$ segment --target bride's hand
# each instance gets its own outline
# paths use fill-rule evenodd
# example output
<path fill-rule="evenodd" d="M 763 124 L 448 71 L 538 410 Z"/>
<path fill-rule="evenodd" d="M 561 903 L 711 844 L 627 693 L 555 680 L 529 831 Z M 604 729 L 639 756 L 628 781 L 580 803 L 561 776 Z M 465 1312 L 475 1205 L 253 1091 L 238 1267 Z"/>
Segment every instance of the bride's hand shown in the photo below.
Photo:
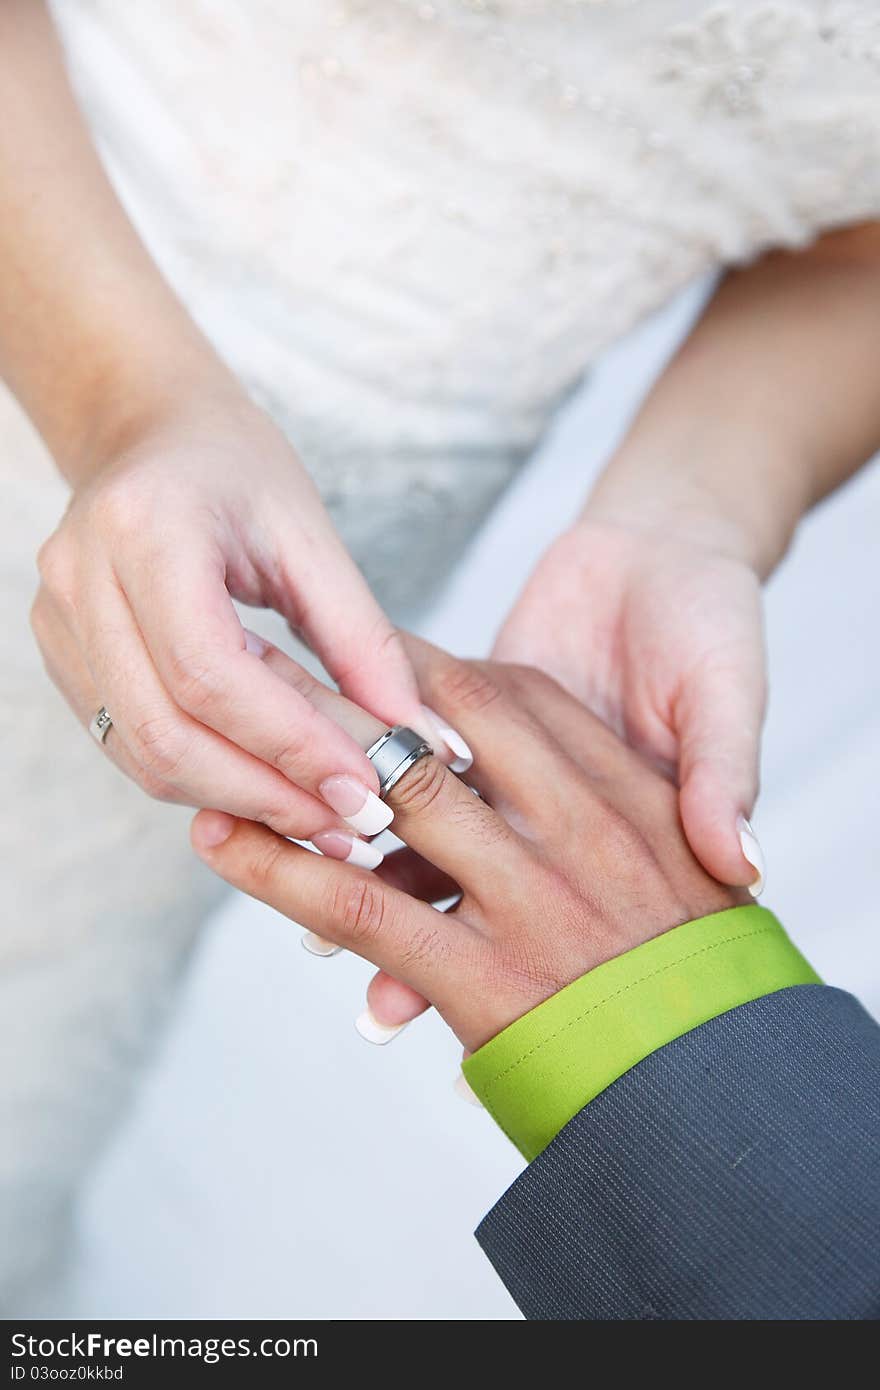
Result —
<path fill-rule="evenodd" d="M 762 856 L 748 822 L 757 795 L 760 736 L 765 702 L 765 666 L 760 585 L 753 566 L 740 556 L 725 531 L 722 541 L 705 522 L 688 532 L 682 527 L 633 525 L 589 518 L 589 514 L 548 549 L 500 632 L 494 655 L 503 660 L 526 662 L 546 671 L 679 783 L 681 816 L 691 848 L 711 874 L 732 885 L 762 886 Z"/>
<path fill-rule="evenodd" d="M 346 694 L 384 721 L 420 727 L 444 748 L 420 703 L 412 668 L 396 633 L 337 536 L 310 479 L 279 430 L 236 389 L 225 388 L 181 405 L 108 449 L 108 457 L 76 492 L 64 519 L 39 556 L 42 585 L 33 610 L 33 625 L 49 672 L 85 725 L 103 704 L 114 720 L 104 750 L 153 797 L 196 805 L 214 805 L 303 839 L 352 815 L 357 829 L 375 833 L 385 812 L 375 796 L 378 779 L 358 742 L 311 703 L 293 676 L 283 680 L 260 658 L 260 643 L 247 641 L 231 599 L 278 610 L 302 634 Z"/>
<path fill-rule="evenodd" d="M 691 854 L 679 823 L 676 792 L 671 784 L 551 679 L 527 668 L 460 662 L 419 642 L 409 646 L 421 687 L 436 709 L 464 732 L 478 756 L 469 778 L 482 791 L 483 801 L 434 758 L 420 760 L 390 794 L 395 830 L 411 848 L 389 858 L 376 873 L 314 855 L 265 828 L 211 811 L 199 813 L 193 824 L 194 848 L 219 875 L 315 932 L 382 967 L 369 992 L 372 1012 L 381 1023 L 401 1022 L 397 981 L 435 1004 L 467 1049 L 474 1050 L 521 1015 L 594 966 L 683 922 L 732 906 L 744 896 L 711 879 Z M 455 909 L 443 915 L 428 904 L 457 888 L 463 896 Z"/>

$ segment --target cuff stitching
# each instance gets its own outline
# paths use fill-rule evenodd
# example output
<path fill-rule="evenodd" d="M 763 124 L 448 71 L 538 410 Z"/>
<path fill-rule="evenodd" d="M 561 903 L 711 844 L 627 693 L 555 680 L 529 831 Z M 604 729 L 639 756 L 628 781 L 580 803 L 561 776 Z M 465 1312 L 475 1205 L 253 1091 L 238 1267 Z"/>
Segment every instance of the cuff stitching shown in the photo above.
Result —
<path fill-rule="evenodd" d="M 737 942 L 775 931 L 775 924 L 769 924 L 719 942 L 715 942 L 679 957 L 620 988 L 597 1002 L 583 1012 L 537 1042 L 529 1050 L 484 1084 L 482 1090 L 487 1092 L 530 1058 L 544 1046 L 613 1000 L 637 988 L 652 979 L 694 958 L 731 945 Z M 488 1097 L 484 1094 L 484 1104 Z"/>

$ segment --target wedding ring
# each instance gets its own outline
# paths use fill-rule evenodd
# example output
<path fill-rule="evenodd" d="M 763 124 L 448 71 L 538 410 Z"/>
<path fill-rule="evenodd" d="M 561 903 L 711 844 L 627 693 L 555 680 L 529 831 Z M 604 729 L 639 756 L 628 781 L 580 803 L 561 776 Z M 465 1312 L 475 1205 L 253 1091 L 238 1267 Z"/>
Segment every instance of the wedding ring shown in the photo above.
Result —
<path fill-rule="evenodd" d="M 103 744 L 109 731 L 112 726 L 113 721 L 106 707 L 101 706 L 91 720 L 89 726 L 89 731 L 99 744 Z"/>
<path fill-rule="evenodd" d="M 389 792 L 418 760 L 433 753 L 433 749 L 419 734 L 404 726 L 395 726 L 384 733 L 366 752 L 378 775 L 380 784 L 379 795 L 384 799 Z"/>

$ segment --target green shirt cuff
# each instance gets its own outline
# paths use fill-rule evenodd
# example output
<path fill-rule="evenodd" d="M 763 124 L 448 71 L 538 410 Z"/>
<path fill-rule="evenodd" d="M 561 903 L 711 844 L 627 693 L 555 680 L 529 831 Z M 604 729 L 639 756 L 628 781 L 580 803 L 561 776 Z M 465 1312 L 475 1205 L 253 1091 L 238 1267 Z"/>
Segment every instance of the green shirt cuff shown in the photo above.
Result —
<path fill-rule="evenodd" d="M 762 906 L 750 905 L 730 909 L 683 925 L 593 969 L 505 1029 L 465 1061 L 463 1069 L 470 1086 L 499 1125 L 528 1160 L 535 1158 L 582 1108 L 630 1068 L 661 1047 L 703 1023 L 742 1004 L 789 986 L 822 982 L 789 939 L 774 915 Z"/>

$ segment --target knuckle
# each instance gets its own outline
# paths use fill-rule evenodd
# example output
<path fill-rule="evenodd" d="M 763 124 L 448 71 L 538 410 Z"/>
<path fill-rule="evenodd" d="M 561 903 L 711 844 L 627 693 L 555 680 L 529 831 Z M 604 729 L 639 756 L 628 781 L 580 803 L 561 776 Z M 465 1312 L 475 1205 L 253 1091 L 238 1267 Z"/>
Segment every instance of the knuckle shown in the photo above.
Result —
<path fill-rule="evenodd" d="M 285 661 L 281 675 L 285 685 L 296 693 L 308 699 L 312 696 L 317 683 L 315 677 L 308 671 L 297 663 Z M 261 658 L 270 669 L 276 659 L 271 647 L 268 652 Z"/>
<path fill-rule="evenodd" d="M 380 613 L 374 622 L 365 624 L 356 641 L 351 644 L 348 658 L 334 668 L 334 677 L 342 687 L 349 683 L 367 666 L 374 667 L 380 666 L 393 668 L 399 663 L 407 660 L 400 631 L 392 625 L 384 614 Z"/>
<path fill-rule="evenodd" d="M 447 707 L 477 713 L 484 711 L 496 701 L 500 694 L 499 686 L 489 673 L 475 664 L 455 661 L 446 665 L 437 677 L 436 690 L 440 709 Z"/>
<path fill-rule="evenodd" d="M 447 785 L 447 778 L 453 775 L 434 757 L 423 757 L 408 770 L 389 794 L 388 799 L 396 810 L 412 815 L 422 815 L 429 811 L 443 794 Z"/>
<path fill-rule="evenodd" d="M 138 786 L 149 798 L 161 803 L 172 804 L 180 804 L 180 795 L 177 790 L 159 777 L 143 769 L 137 779 Z"/>
<path fill-rule="evenodd" d="M 520 663 L 505 664 L 504 671 L 507 680 L 513 693 L 520 696 L 528 696 L 536 693 L 559 689 L 558 683 L 546 673 L 541 671 L 535 667 Z"/>
<path fill-rule="evenodd" d="M 145 777 L 158 782 L 170 782 L 175 779 L 186 756 L 187 741 L 182 735 L 179 722 L 173 715 L 161 714 L 142 719 L 135 726 L 133 733 L 138 762 Z"/>
<path fill-rule="evenodd" d="M 216 698 L 219 685 L 215 660 L 201 647 L 179 646 L 171 651 L 169 659 L 170 675 L 170 684 L 176 698 L 184 709 L 193 714 L 205 711 Z"/>
<path fill-rule="evenodd" d="M 604 800 L 601 821 L 597 829 L 597 849 L 600 849 L 605 863 L 611 872 L 625 866 L 625 870 L 647 880 L 648 876 L 662 871 L 659 854 L 651 835 L 620 809 Z M 675 802 L 675 792 L 672 788 L 671 800 Z"/>
<path fill-rule="evenodd" d="M 370 653 L 371 657 L 377 657 L 381 660 L 389 655 L 396 655 L 403 652 L 401 633 L 388 619 L 384 613 L 380 613 L 373 624 L 369 625 L 365 634 L 364 648 Z"/>
<path fill-rule="evenodd" d="M 304 838 L 308 828 L 304 825 L 302 816 L 297 816 L 289 801 L 280 798 L 276 801 L 267 801 L 252 815 L 247 816 L 267 826 L 277 833 L 294 838 Z"/>
<path fill-rule="evenodd" d="M 73 588 L 73 566 L 69 545 L 60 532 L 56 532 L 41 545 L 37 555 L 37 568 L 41 579 L 49 593 L 59 597 L 66 597 Z"/>
<path fill-rule="evenodd" d="M 262 833 L 252 847 L 246 858 L 243 877 L 244 884 L 260 898 L 271 894 L 276 882 L 286 842 L 275 836 Z"/>
<path fill-rule="evenodd" d="M 307 732 L 290 731 L 284 741 L 273 748 L 269 758 L 271 764 L 291 780 L 295 780 L 302 770 L 311 742 Z"/>
<path fill-rule="evenodd" d="M 89 504 L 89 519 L 92 527 L 112 536 L 126 535 L 139 524 L 139 508 L 127 481 L 115 480 L 104 484 L 91 498 Z"/>
<path fill-rule="evenodd" d="M 354 946 L 367 948 L 381 933 L 385 922 L 387 901 L 384 893 L 375 881 L 368 878 L 350 878 L 346 874 L 344 882 L 336 882 L 331 889 L 329 905 L 329 919 L 334 925 Z"/>
<path fill-rule="evenodd" d="M 49 642 L 51 627 L 46 601 L 42 589 L 35 598 L 31 606 L 29 618 L 30 626 L 39 647 L 43 650 L 48 646 Z"/>

